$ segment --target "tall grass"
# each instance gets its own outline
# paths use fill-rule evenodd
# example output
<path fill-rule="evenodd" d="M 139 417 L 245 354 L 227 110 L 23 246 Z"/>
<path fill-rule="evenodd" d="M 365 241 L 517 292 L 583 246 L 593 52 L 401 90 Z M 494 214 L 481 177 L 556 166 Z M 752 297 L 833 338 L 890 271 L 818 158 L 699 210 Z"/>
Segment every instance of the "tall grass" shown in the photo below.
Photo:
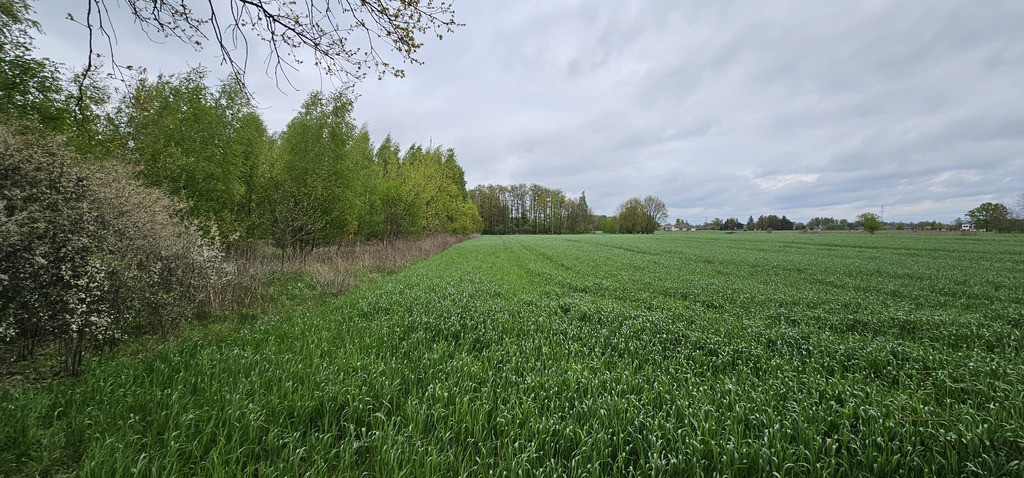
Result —
<path fill-rule="evenodd" d="M 407 238 L 385 241 L 351 241 L 336 245 L 319 248 L 307 253 L 293 254 L 271 247 L 263 242 L 250 242 L 234 244 L 228 250 L 227 259 L 232 279 L 223 283 L 221 287 L 213 292 L 212 301 L 217 307 L 243 308 L 270 302 L 275 283 L 283 277 L 300 275 L 311 281 L 318 291 L 329 294 L 341 294 L 371 278 L 401 269 L 414 262 L 431 256 L 469 238 L 477 237 L 447 234 L 438 234 L 420 238 Z"/>

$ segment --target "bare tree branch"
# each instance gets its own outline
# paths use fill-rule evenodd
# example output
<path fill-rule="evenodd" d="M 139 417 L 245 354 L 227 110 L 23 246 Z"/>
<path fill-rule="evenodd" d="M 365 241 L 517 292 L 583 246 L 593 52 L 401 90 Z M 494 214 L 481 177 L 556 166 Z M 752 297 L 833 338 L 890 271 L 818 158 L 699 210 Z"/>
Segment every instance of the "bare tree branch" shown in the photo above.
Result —
<path fill-rule="evenodd" d="M 371 72 L 382 78 L 386 76 L 402 77 L 406 74 L 399 63 L 422 64 L 415 55 L 422 46 L 421 38 L 426 34 L 440 38 L 462 25 L 455 20 L 453 3 L 449 1 L 417 0 L 208 0 L 202 13 L 190 8 L 198 0 L 115 0 L 117 6 L 126 6 L 137 24 L 148 36 L 154 32 L 192 46 L 198 51 L 204 48 L 204 42 L 215 42 L 223 64 L 228 65 L 234 80 L 251 96 L 245 80 L 249 64 L 250 38 L 267 46 L 270 52 L 264 60 L 267 76 L 272 73 L 279 87 L 282 80 L 291 84 L 287 74 L 298 70 L 305 57 L 311 57 L 313 64 L 319 71 L 348 85 L 361 81 Z M 116 37 L 107 0 L 87 0 L 86 22 L 81 23 L 89 32 L 89 60 L 79 89 L 84 88 L 85 80 L 95 69 L 93 59 L 97 32 L 106 39 L 113 71 L 122 78 L 121 67 L 114 60 Z"/>

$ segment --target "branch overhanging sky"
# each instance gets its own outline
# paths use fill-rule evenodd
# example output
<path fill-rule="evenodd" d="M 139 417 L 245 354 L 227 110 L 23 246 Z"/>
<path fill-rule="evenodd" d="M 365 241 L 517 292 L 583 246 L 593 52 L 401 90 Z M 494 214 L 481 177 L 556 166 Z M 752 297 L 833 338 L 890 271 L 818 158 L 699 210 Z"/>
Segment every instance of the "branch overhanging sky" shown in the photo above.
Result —
<path fill-rule="evenodd" d="M 428 38 L 418 57 L 427 64 L 406 66 L 407 78 L 369 79 L 357 85 L 356 121 L 367 124 L 377 143 L 389 132 L 406 147 L 412 142 L 455 147 L 469 184 L 535 182 L 575 195 L 584 190 L 595 212 L 609 214 L 629 196 L 658 195 L 668 204 L 671 216 L 702 223 L 706 218 L 774 214 L 802 220 L 815 216 L 847 217 L 885 207 L 885 220 L 952 220 L 984 201 L 1013 202 L 1024 187 L 1024 2 L 1008 0 L 982 3 L 940 0 L 833 2 L 800 1 L 680 2 L 674 0 L 611 2 L 529 0 L 520 2 L 456 1 L 457 19 L 467 25 L 439 41 Z M 118 62 L 173 74 L 199 64 L 209 68 L 215 81 L 229 74 L 211 44 L 198 53 L 174 40 L 154 44 L 114 2 Z M 282 129 L 310 90 L 335 87 L 311 65 L 289 75 L 298 92 L 263 75 L 265 49 L 253 49 L 247 78 L 271 130 Z M 45 33 L 37 39 L 38 54 L 78 67 L 86 62 L 86 30 L 64 18 L 68 12 L 83 18 L 84 1 L 34 3 Z"/>

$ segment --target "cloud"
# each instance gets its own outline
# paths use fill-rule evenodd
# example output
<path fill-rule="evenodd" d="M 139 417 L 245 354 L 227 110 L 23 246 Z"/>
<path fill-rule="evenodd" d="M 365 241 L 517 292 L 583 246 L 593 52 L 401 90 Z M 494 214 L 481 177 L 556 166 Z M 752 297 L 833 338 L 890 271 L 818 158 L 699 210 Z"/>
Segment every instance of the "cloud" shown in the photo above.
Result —
<path fill-rule="evenodd" d="M 458 18 L 467 25 L 440 42 L 428 41 L 422 51 L 423 66 L 409 66 L 406 79 L 370 80 L 358 86 L 357 121 L 367 122 L 377 141 L 390 132 L 405 145 L 415 141 L 455 147 L 470 183 L 537 182 L 575 194 L 584 190 L 596 212 L 610 213 L 629 196 L 656 194 L 664 199 L 673 213 L 690 220 L 775 213 L 800 220 L 817 215 L 850 216 L 885 205 L 887 219 L 953 219 L 983 201 L 1013 201 L 1024 189 L 1024 40 L 1019 30 L 1024 21 L 1023 2 L 970 3 L 952 0 L 865 1 L 840 4 L 805 0 L 694 2 L 671 0 L 608 2 L 526 0 L 522 2 L 457 2 Z M 292 76 L 302 93 L 280 94 L 269 80 L 252 77 L 271 129 L 282 129 L 309 88 L 330 87 L 313 69 Z M 152 69 L 180 70 L 183 57 L 218 68 L 212 51 L 198 56 L 186 48 L 153 45 L 124 25 L 118 30 L 124 46 Z M 80 31 L 67 28 L 60 6 L 36 4 L 50 37 L 45 54 L 82 56 Z"/>
<path fill-rule="evenodd" d="M 807 182 L 811 183 L 816 182 L 821 174 L 805 174 L 789 174 L 772 176 L 754 179 L 753 182 L 762 188 L 771 191 L 780 189 L 790 184 L 800 182 Z"/>

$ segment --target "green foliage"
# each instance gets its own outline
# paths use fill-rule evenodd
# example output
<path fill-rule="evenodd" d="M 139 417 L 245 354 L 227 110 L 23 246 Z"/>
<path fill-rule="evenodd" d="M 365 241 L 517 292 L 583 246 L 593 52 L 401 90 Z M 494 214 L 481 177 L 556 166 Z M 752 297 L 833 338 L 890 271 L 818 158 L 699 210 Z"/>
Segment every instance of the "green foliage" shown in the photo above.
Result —
<path fill-rule="evenodd" d="M 422 234 L 465 231 L 480 232 L 480 217 L 475 208 L 469 198 L 465 188 L 464 172 L 457 163 L 454 150 L 443 150 L 439 148 L 424 148 L 419 145 L 414 144 L 408 148 L 401 161 L 397 175 L 406 185 L 411 200 L 422 205 Z"/>
<path fill-rule="evenodd" d="M 1006 231 L 1010 229 L 1009 221 L 1010 217 L 1010 211 L 1004 204 L 1000 203 L 986 202 L 967 212 L 967 215 L 971 220 L 975 229 L 1002 232 Z"/>
<path fill-rule="evenodd" d="M 659 228 L 661 221 L 667 220 L 668 212 L 665 203 L 659 198 L 649 195 L 642 199 L 635 197 L 629 199 L 619 206 L 617 213 L 617 218 L 619 233 L 634 234 L 640 233 L 651 234 Z"/>
<path fill-rule="evenodd" d="M 1024 241 L 1015 236 L 680 234 L 644 236 L 480 237 L 333 301 L 305 307 L 239 330 L 204 329 L 141 356 L 100 362 L 82 379 L 57 386 L 0 390 L 0 476 L 79 475 L 410 476 L 775 476 L 1020 476 L 1024 471 L 1020 416 L 1024 415 L 1024 362 L 1020 307 L 1024 300 Z M 904 382 L 903 371 L 944 370 L 949 384 L 937 398 Z M 946 420 L 908 420 L 919 414 L 945 414 Z"/>
<path fill-rule="evenodd" d="M 234 131 L 228 144 L 229 150 L 228 155 L 239 159 L 240 166 L 237 172 L 237 179 L 241 194 L 236 197 L 234 208 L 230 213 L 238 233 L 245 238 L 260 238 L 261 212 L 258 208 L 260 186 L 270 186 L 261 181 L 274 150 L 274 144 L 261 117 L 256 112 L 246 111 L 236 121 Z"/>
<path fill-rule="evenodd" d="M 483 225 L 482 229 L 484 234 L 577 234 L 593 232 L 593 213 L 586 201 L 585 191 L 578 200 L 567 196 L 561 190 L 548 188 L 537 184 L 493 185 L 478 185 L 469 192 L 469 196 L 477 209 Z"/>
<path fill-rule="evenodd" d="M 838 219 L 831 217 L 814 217 L 806 223 L 807 228 L 817 230 L 817 229 L 826 230 L 848 230 L 851 226 L 846 219 Z"/>
<path fill-rule="evenodd" d="M 730 217 L 722 223 L 721 230 L 733 231 L 740 230 L 744 228 L 744 224 L 734 217 Z"/>
<path fill-rule="evenodd" d="M 66 92 L 58 66 L 48 59 L 41 59 L 0 51 L 0 115 L 23 121 L 31 121 L 50 131 L 62 132 L 67 130 L 72 116 L 71 110 L 66 105 Z"/>
<path fill-rule="evenodd" d="M 159 75 L 154 81 L 143 76 L 120 102 L 118 114 L 120 125 L 131 153 L 141 167 L 140 176 L 148 185 L 159 188 L 188 202 L 191 214 L 195 217 L 213 221 L 225 236 L 251 228 L 252 212 L 254 175 L 265 156 L 268 148 L 265 126 L 252 105 L 237 87 L 230 83 L 223 83 L 215 92 L 206 85 L 206 70 L 197 68 L 178 75 Z"/>
<path fill-rule="evenodd" d="M 32 57 L 33 43 L 32 32 L 39 29 L 38 23 L 31 19 L 32 8 L 26 0 L 0 0 L 0 117 L 22 121 L 28 121 L 49 131 L 63 132 L 68 129 L 72 115 L 71 109 L 67 106 L 65 84 L 58 64 L 48 59 Z"/>
<path fill-rule="evenodd" d="M 635 197 L 629 199 L 619 206 L 617 215 L 618 219 L 619 232 L 626 234 L 636 234 L 640 233 L 651 234 L 659 227 L 658 219 L 648 211 L 644 201 L 639 198 Z"/>
<path fill-rule="evenodd" d="M 570 197 L 566 217 L 564 223 L 568 231 L 578 234 L 592 232 L 592 220 L 593 212 L 587 202 L 585 190 L 577 201 L 573 201 Z"/>
<path fill-rule="evenodd" d="M 330 244 L 353 238 L 371 239 L 447 233 L 468 234 L 479 232 L 481 225 L 476 209 L 471 207 L 465 188 L 464 173 L 456 160 L 454 151 L 413 145 L 403 154 L 389 136 L 375 151 L 368 130 L 357 127 L 351 117 L 352 101 L 342 91 L 325 95 L 316 91 L 309 96 L 298 114 L 283 131 L 260 188 L 263 192 L 262 209 L 265 214 L 266 229 L 276 246 L 298 251 L 311 250 L 319 244 Z"/>
<path fill-rule="evenodd" d="M 754 225 L 757 230 L 792 230 L 795 224 L 784 215 L 782 217 L 772 214 L 765 216 L 763 215 L 759 216 Z"/>
<path fill-rule="evenodd" d="M 399 146 L 393 142 L 391 137 L 387 136 L 376 152 L 375 158 L 381 179 L 379 192 L 380 236 L 386 239 L 393 239 L 398 237 L 414 235 L 423 230 L 423 204 L 416 201 L 408 183 L 403 178 L 404 171 L 400 171 L 401 162 Z"/>
<path fill-rule="evenodd" d="M 32 47 L 31 31 L 39 31 L 39 23 L 31 19 L 32 10 L 31 6 L 27 0 L 0 0 L 0 52 L 7 53 L 28 53 Z"/>
<path fill-rule="evenodd" d="M 863 227 L 866 232 L 873 234 L 882 228 L 882 223 L 880 218 L 877 214 L 869 212 L 858 214 L 857 219 L 857 224 L 861 227 Z"/>
<path fill-rule="evenodd" d="M 601 229 L 603 233 L 608 234 L 618 234 L 620 230 L 618 217 L 604 217 Z"/>
<path fill-rule="evenodd" d="M 318 91 L 309 95 L 296 115 L 281 133 L 278 150 L 269 169 L 268 182 L 264 188 L 269 198 L 267 203 L 270 210 L 272 236 L 278 239 L 278 247 L 313 249 L 318 244 L 333 243 L 350 237 L 356 234 L 360 212 L 358 201 L 362 185 L 353 182 L 359 175 L 358 159 L 353 147 L 355 138 L 359 132 L 351 117 L 352 101 L 340 92 L 325 95 Z"/>

